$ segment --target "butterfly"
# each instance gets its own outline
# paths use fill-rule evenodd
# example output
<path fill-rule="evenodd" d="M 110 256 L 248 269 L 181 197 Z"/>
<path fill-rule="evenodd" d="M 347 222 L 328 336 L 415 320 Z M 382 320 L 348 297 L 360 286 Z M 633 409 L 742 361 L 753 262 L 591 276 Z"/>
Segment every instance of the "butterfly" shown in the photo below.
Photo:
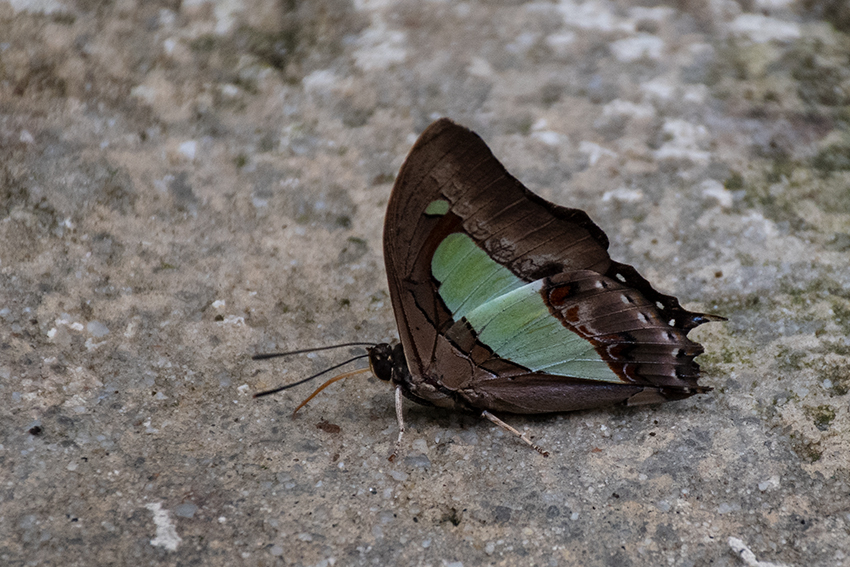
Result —
<path fill-rule="evenodd" d="M 724 317 L 685 310 L 675 297 L 660 293 L 632 267 L 610 259 L 606 234 L 582 211 L 555 205 L 534 194 L 508 173 L 477 134 L 443 117 L 427 127 L 411 149 L 395 181 L 386 211 L 383 245 L 390 295 L 400 338 L 399 344 L 373 344 L 366 349 L 373 374 L 394 386 L 399 432 L 396 451 L 404 433 L 402 397 L 421 404 L 478 414 L 511 431 L 542 454 L 549 454 L 493 414 L 534 414 L 571 411 L 615 405 L 636 405 L 678 400 L 712 389 L 698 384 L 700 369 L 694 359 L 704 348 L 687 337 L 689 330 L 709 321 L 724 321 Z"/>

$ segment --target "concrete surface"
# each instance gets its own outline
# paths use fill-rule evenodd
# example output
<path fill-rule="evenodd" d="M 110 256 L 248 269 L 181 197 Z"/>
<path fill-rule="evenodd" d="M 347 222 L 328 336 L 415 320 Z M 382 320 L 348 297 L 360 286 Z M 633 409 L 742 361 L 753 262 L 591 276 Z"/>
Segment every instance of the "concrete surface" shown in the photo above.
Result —
<path fill-rule="evenodd" d="M 455 2 L 430 0 L 188 1 L 0 0 L 0 425 L 0 565 L 391 565 L 830 566 L 850 563 L 850 340 L 850 14 L 842 1 L 792 0 Z M 688 307 L 726 315 L 729 323 L 706 325 L 692 334 L 707 347 L 702 363 L 711 394 L 664 406 L 509 419 L 553 453 L 547 460 L 486 422 L 409 405 L 403 459 L 386 462 L 396 431 L 391 390 L 374 378 L 354 378 L 332 386 L 292 421 L 290 411 L 311 391 L 308 385 L 259 401 L 250 395 L 340 362 L 354 349 L 261 363 L 249 359 L 254 352 L 396 337 L 380 251 L 383 212 L 395 173 L 418 133 L 437 116 L 448 116 L 477 130 L 516 176 L 549 200 L 586 210 L 610 235 L 613 258 L 633 264 L 661 290 L 678 295 Z"/>

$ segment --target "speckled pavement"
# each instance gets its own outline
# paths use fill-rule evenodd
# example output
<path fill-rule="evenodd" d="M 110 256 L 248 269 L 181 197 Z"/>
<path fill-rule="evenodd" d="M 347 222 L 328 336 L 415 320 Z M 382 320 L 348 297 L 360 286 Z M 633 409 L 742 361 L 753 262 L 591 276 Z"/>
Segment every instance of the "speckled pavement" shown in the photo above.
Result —
<path fill-rule="evenodd" d="M 431 0 L 179 1 L 5 0 L 0 9 L 0 565 L 160 565 L 651 566 L 840 566 L 850 562 L 850 12 L 840 0 L 455 2 Z M 253 352 L 397 338 L 381 256 L 382 216 L 395 175 L 418 132 L 440 115 L 476 129 L 512 173 L 545 199 L 584 210 L 609 234 L 613 258 L 633 265 L 660 290 L 678 296 L 687 307 L 729 317 L 691 332 L 707 349 L 700 361 L 712 393 L 665 405 L 505 419 L 552 452 L 547 460 L 485 421 L 408 404 L 402 456 L 387 462 L 398 429 L 388 385 L 363 376 L 335 384 L 291 419 L 291 411 L 312 391 L 308 385 L 258 400 L 251 393 L 302 378 L 359 352 L 355 348 L 258 363 Z"/>

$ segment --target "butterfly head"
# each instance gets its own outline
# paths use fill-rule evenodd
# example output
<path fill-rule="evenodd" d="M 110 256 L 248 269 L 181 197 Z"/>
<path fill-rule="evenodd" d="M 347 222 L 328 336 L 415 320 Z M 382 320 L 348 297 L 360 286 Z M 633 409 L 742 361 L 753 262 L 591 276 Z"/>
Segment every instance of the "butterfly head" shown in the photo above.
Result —
<path fill-rule="evenodd" d="M 370 367 L 374 375 L 378 378 L 384 381 L 390 381 L 392 377 L 395 360 L 394 354 L 395 350 L 392 346 L 386 343 L 381 343 L 367 349 Z"/>

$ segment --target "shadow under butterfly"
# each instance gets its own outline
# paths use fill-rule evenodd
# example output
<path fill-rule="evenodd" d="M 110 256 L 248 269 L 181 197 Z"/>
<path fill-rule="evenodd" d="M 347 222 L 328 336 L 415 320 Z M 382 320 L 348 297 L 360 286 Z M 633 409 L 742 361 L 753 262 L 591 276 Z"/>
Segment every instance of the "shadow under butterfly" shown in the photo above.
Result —
<path fill-rule="evenodd" d="M 399 433 L 391 461 L 400 447 L 404 430 L 402 396 L 418 403 L 474 413 L 514 433 L 546 457 L 548 453 L 491 413 L 534 414 L 580 410 L 620 404 L 639 405 L 682 399 L 712 390 L 698 384 L 699 366 L 694 360 L 704 348 L 686 336 L 690 330 L 706 322 L 726 320 L 719 316 L 687 311 L 675 297 L 660 293 L 632 267 L 610 259 L 607 236 L 583 211 L 557 206 L 535 195 L 508 173 L 477 134 L 444 118 L 433 123 L 420 135 L 401 168 L 389 199 L 384 226 L 384 254 L 390 293 L 400 339 L 400 344 L 347 343 L 339 346 L 366 345 L 367 353 L 296 383 L 254 395 L 260 397 L 297 385 L 360 358 L 368 357 L 372 372 L 380 379 L 394 384 Z M 296 412 L 329 383 L 369 369 L 361 369 L 331 379 L 296 408 Z M 335 347 L 258 355 L 255 360 Z"/>

